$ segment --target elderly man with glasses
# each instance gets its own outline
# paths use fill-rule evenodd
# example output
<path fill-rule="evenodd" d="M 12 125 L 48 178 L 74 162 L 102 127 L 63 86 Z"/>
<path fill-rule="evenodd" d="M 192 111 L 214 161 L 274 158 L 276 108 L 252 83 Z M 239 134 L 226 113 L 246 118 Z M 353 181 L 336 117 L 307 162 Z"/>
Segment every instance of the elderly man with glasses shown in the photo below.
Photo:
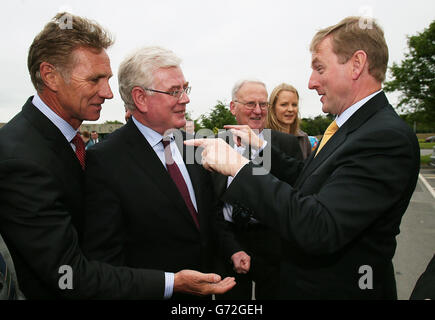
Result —
<path fill-rule="evenodd" d="M 122 62 L 118 75 L 120 92 L 126 108 L 132 114 L 126 125 L 115 132 L 105 141 L 90 149 L 87 155 L 86 188 L 86 224 L 84 239 L 84 249 L 88 257 L 116 265 L 164 270 L 165 298 L 182 299 L 193 299 L 196 295 L 205 293 L 204 287 L 210 286 L 209 293 L 222 293 L 234 286 L 234 278 L 222 279 L 214 274 L 202 274 L 212 270 L 212 247 L 211 218 L 216 210 L 210 174 L 200 165 L 186 160 L 186 156 L 195 152 L 192 147 L 183 148 L 183 141 L 186 137 L 184 132 L 176 130 L 185 126 L 186 105 L 190 102 L 188 95 L 190 88 L 180 67 L 180 59 L 171 51 L 158 47 L 145 47 L 133 53 Z M 200 271 L 180 271 L 185 269 Z M 190 292 L 185 287 L 193 288 Z M 211 294 L 204 297 L 211 298 Z"/>
<path fill-rule="evenodd" d="M 223 273 L 236 277 L 237 286 L 232 290 L 219 297 L 225 299 L 249 300 L 252 296 L 253 280 L 255 284 L 255 298 L 260 299 L 274 299 L 278 287 L 280 252 L 280 240 L 276 233 L 255 219 L 250 216 L 251 209 L 236 204 L 220 203 L 219 213 L 221 217 L 217 231 L 221 256 L 218 261 L 224 262 L 221 266 Z M 289 156 L 303 159 L 295 136 L 268 129 L 264 129 L 268 110 L 268 94 L 264 83 L 256 80 L 241 80 L 236 83 L 232 92 L 232 100 L 230 104 L 231 113 L 235 116 L 238 126 L 225 126 L 226 128 L 253 131 L 267 141 L 266 149 L 273 146 Z M 264 162 L 271 160 L 266 158 L 269 151 L 246 147 L 229 132 L 220 132 L 220 137 L 227 141 L 237 151 L 248 158 L 265 157 Z M 220 198 L 232 181 L 232 177 L 228 177 L 217 173 L 213 173 L 213 180 L 217 197 Z"/>

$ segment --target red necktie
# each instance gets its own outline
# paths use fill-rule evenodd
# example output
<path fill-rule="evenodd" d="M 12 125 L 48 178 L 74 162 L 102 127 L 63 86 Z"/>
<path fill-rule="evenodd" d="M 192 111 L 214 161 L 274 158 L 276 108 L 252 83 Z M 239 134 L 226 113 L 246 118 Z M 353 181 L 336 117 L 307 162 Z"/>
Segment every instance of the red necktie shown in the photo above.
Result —
<path fill-rule="evenodd" d="M 85 146 L 83 141 L 78 132 L 74 138 L 73 138 L 71 142 L 75 145 L 76 149 L 75 153 L 81 165 L 83 170 L 85 169 Z"/>
<path fill-rule="evenodd" d="M 175 162 L 172 156 L 171 150 L 169 145 L 169 141 L 162 140 L 163 146 L 164 146 L 164 150 L 166 165 L 168 171 L 171 177 L 175 183 L 186 204 L 195 223 L 198 229 L 199 229 L 198 213 L 195 209 L 191 200 L 189 192 L 187 186 L 180 170 L 178 166 Z"/>

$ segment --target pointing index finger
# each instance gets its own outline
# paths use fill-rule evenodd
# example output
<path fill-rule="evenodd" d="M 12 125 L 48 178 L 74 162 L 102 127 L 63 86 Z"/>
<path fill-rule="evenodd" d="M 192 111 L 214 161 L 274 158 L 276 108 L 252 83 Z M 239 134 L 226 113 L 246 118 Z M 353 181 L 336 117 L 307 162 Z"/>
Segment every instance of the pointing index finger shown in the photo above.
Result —
<path fill-rule="evenodd" d="M 224 125 L 224 128 L 227 129 L 241 129 L 246 127 L 246 125 Z"/>
<path fill-rule="evenodd" d="M 185 145 L 190 146 L 202 146 L 206 143 L 207 139 L 192 139 L 188 140 L 185 140 L 184 143 Z"/>

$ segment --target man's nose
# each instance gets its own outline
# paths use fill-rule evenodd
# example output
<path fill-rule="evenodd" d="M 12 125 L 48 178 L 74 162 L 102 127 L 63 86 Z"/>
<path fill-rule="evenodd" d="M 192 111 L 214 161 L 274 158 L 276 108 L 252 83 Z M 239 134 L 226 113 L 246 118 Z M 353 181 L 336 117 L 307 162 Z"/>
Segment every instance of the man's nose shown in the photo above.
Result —
<path fill-rule="evenodd" d="M 113 97 L 113 93 L 110 87 L 108 80 L 106 80 L 102 85 L 99 92 L 100 97 L 106 99 L 112 99 Z"/>
<path fill-rule="evenodd" d="M 260 104 L 261 103 L 257 102 L 253 110 L 252 111 L 257 114 L 261 114 L 263 110 L 261 109 Z"/>
<path fill-rule="evenodd" d="M 178 102 L 181 104 L 186 104 L 190 103 L 190 101 L 189 97 L 186 92 L 183 91 L 183 92 Z"/>
<path fill-rule="evenodd" d="M 313 71 L 311 74 L 308 85 L 308 87 L 311 91 L 312 90 L 316 89 L 318 87 L 318 83 Z"/>

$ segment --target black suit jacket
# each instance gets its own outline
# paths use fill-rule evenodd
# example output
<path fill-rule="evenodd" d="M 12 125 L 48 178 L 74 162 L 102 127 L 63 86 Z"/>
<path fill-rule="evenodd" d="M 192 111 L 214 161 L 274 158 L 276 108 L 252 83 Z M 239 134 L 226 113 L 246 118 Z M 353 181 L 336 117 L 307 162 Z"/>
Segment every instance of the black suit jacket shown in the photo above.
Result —
<path fill-rule="evenodd" d="M 428 299 L 435 300 L 435 255 L 434 255 L 428 265 L 425 271 L 419 278 L 416 284 L 410 297 L 410 300 L 424 300 Z"/>
<path fill-rule="evenodd" d="M 251 176 L 252 164 L 245 166 L 233 181 L 224 198 L 227 202 L 236 201 L 255 209 L 255 217 L 279 231 L 284 241 L 284 259 L 282 264 L 281 299 L 397 299 L 392 260 L 396 247 L 395 237 L 399 232 L 399 225 L 415 188 L 419 169 L 419 147 L 415 134 L 397 115 L 389 104 L 384 93 L 379 93 L 360 108 L 334 135 L 315 158 L 313 153 L 302 171 L 298 170 L 298 161 L 284 159 L 272 168 L 277 178 L 270 174 L 265 176 Z M 366 265 L 372 270 L 372 289 L 360 289 L 370 285 L 370 272 Z M 298 179 L 294 187 L 285 182 L 293 179 L 296 174 Z"/>
<path fill-rule="evenodd" d="M 186 157 L 191 157 L 186 165 L 194 189 L 198 210 L 200 231 L 196 226 L 178 189 L 156 154 L 134 123 L 131 119 L 126 125 L 115 132 L 106 140 L 94 146 L 87 154 L 86 187 L 86 227 L 84 248 L 90 257 L 116 265 L 151 268 L 171 272 L 175 272 L 185 269 L 204 271 L 210 270 L 209 256 L 212 252 L 211 245 L 212 236 L 209 216 L 213 213 L 214 203 L 210 175 L 201 165 L 193 163 L 194 148 L 184 146 L 181 138 L 176 140 L 186 162 Z"/>
<path fill-rule="evenodd" d="M 259 160 L 268 157 L 271 153 L 272 145 L 276 148 L 277 152 L 281 152 L 281 157 L 292 157 L 298 160 L 302 160 L 302 154 L 297 137 L 292 135 L 268 129 L 265 129 L 264 137 L 267 142 L 267 146 L 259 156 Z M 216 224 L 217 228 L 216 233 L 218 236 L 218 245 L 224 256 L 225 260 L 229 261 L 230 257 L 235 253 L 239 251 L 246 250 L 237 241 L 233 232 L 229 229 L 224 220 L 222 210 L 223 203 L 220 203 L 218 215 L 216 218 Z M 214 189 L 217 198 L 220 199 L 227 189 L 227 185 L 228 177 L 214 172 L 212 174 Z M 234 148 L 234 140 L 230 131 L 228 131 L 217 136 L 223 139 Z M 250 149 L 248 147 L 243 155 L 244 156 L 250 159 Z M 265 159 L 264 163 L 271 161 L 269 166 L 273 166 L 275 159 Z"/>
<path fill-rule="evenodd" d="M 76 156 L 69 143 L 56 126 L 33 105 L 31 97 L 24 106 L 21 112 L 0 130 L 0 232 L 9 248 L 14 261 L 21 290 L 28 299 L 85 298 L 138 298 L 156 297 L 164 292 L 164 274 L 160 272 L 117 268 L 101 263 L 87 260 L 79 247 L 80 232 L 83 224 L 83 172 Z M 71 266 L 73 273 L 73 290 L 60 290 L 59 285 L 60 276 L 59 268 L 65 265 Z"/>

